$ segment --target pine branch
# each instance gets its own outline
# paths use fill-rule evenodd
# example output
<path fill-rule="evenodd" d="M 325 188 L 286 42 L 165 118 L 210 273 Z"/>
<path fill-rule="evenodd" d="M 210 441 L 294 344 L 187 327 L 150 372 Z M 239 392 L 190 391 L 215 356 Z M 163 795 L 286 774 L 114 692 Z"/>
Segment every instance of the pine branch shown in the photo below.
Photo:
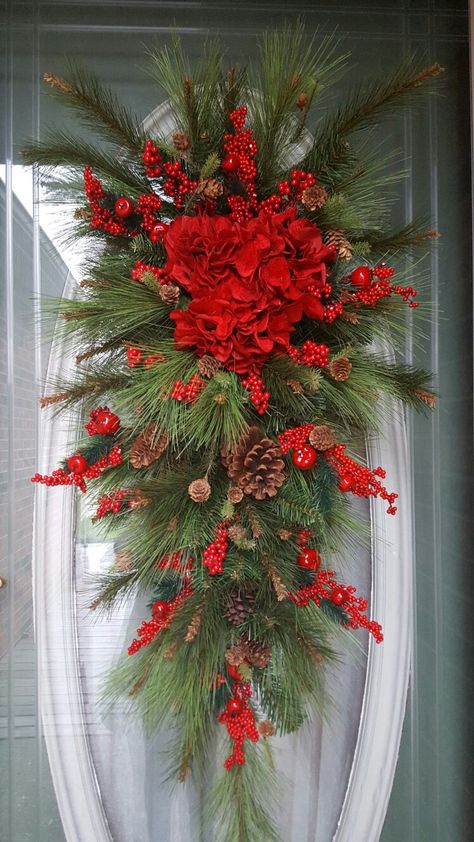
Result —
<path fill-rule="evenodd" d="M 441 236 L 437 230 L 429 229 L 415 221 L 385 236 L 375 237 L 369 240 L 371 251 L 378 254 L 385 254 L 391 252 L 396 252 L 427 245 Z"/>

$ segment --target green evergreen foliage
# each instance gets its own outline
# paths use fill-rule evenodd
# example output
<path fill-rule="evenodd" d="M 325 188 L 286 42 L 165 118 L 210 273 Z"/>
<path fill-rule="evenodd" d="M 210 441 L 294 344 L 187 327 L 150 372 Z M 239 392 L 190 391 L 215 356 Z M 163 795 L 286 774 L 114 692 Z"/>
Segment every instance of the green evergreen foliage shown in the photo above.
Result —
<path fill-rule="evenodd" d="M 346 318 L 329 323 L 304 317 L 291 338 L 294 347 L 309 341 L 327 344 L 331 360 L 345 357 L 352 366 L 348 379 L 338 382 L 327 367 L 299 364 L 283 352 L 267 358 L 260 372 L 271 399 L 267 412 L 258 415 L 239 374 L 223 368 L 203 372 L 195 352 L 175 347 L 170 311 L 186 307 L 187 298 L 168 304 L 153 270 L 167 265 L 167 250 L 141 230 L 115 237 L 90 227 L 87 207 L 82 219 L 76 220 L 71 235 L 91 238 L 84 278 L 73 299 L 49 302 L 45 309 L 57 319 L 56 327 L 78 362 L 76 377 L 48 384 L 51 392 L 42 402 L 60 412 L 77 405 L 85 415 L 99 404 L 108 404 L 122 421 L 117 435 L 84 437 L 74 445 L 92 463 L 118 443 L 124 455 L 122 464 L 89 481 L 93 496 L 113 495 L 117 489 L 139 489 L 143 504 L 99 519 L 96 528 L 117 540 L 132 561 L 125 571 L 113 566 L 97 578 L 96 611 L 110 611 L 135 594 L 178 605 L 157 635 L 131 655 L 124 655 L 109 677 L 105 695 L 112 703 L 123 697 L 131 711 L 139 711 L 150 734 L 158 727 L 170 727 L 169 774 L 183 781 L 189 773 L 198 778 L 216 747 L 223 760 L 231 743 L 218 719 L 233 692 L 225 654 L 244 640 L 270 647 L 270 663 L 239 665 L 252 687 L 251 710 L 273 721 L 278 734 L 294 732 L 314 711 L 324 717 L 332 705 L 325 689 L 323 664 L 335 658 L 350 618 L 345 607 L 333 604 L 329 590 L 317 601 L 299 605 L 292 597 L 315 581 L 314 572 L 297 565 L 301 530 L 311 530 L 310 546 L 322 554 L 322 571 L 333 569 L 333 554 L 359 546 L 370 537 L 339 488 L 339 476 L 322 451 L 312 471 L 298 471 L 288 454 L 284 456 L 284 483 L 263 500 L 247 492 L 240 502 L 224 456 L 239 447 L 252 426 L 274 442 L 286 430 L 309 422 L 328 426 L 351 453 L 362 453 L 365 439 L 378 430 L 382 411 L 393 412 L 393 399 L 420 410 L 432 400 L 427 373 L 382 352 L 390 335 L 396 340 L 406 328 L 406 310 L 397 298 L 380 299 L 373 307 L 359 303 Z M 258 195 L 267 198 L 294 166 L 313 172 L 328 194 L 326 203 L 314 212 L 299 204 L 298 212 L 326 231 L 341 230 L 352 245 L 353 261 L 336 260 L 330 278 L 335 297 L 348 292 L 348 274 L 361 261 L 400 254 L 433 238 L 433 232 L 414 222 L 397 231 L 389 230 L 390 188 L 403 174 L 386 174 L 388 158 L 359 141 L 359 134 L 419 95 L 420 87 L 440 73 L 438 64 L 421 70 L 413 60 L 358 88 L 318 122 L 314 141 L 301 160 L 292 160 L 309 118 L 317 119 L 320 94 L 338 78 L 346 59 L 337 55 L 335 37 L 308 40 L 301 26 L 264 36 L 258 64 L 250 68 L 227 68 L 219 44 L 208 41 L 196 66 L 189 63 L 179 39 L 150 54 L 152 76 L 172 102 L 177 127 L 190 141 L 183 159 L 166 138 L 152 137 L 165 161 L 180 161 L 189 179 L 222 181 L 223 137 L 232 127 L 228 114 L 248 101 L 257 144 Z M 103 180 L 110 208 L 121 194 L 135 201 L 157 186 L 147 175 L 141 154 L 148 138 L 139 122 L 87 69 L 73 66 L 66 81 L 46 74 L 54 91 L 100 139 L 100 147 L 61 130 L 25 148 L 25 161 L 40 163 L 53 198 L 84 205 L 79 173 L 87 165 Z M 205 807 L 216 842 L 278 842 L 272 819 L 272 797 L 276 791 L 269 739 L 245 745 L 245 765 L 221 772 Z M 222 574 L 211 576 L 202 560 L 223 521 L 239 528 L 230 536 Z M 151 426 L 168 437 L 164 451 L 138 468 L 133 458 L 140 438 Z M 175 399 L 175 383 L 188 384 L 199 377 L 202 385 L 197 400 Z M 209 497 L 196 502 L 189 485 L 197 480 L 209 481 Z M 163 195 L 162 218 L 168 222 L 182 211 Z M 229 605 L 236 599 L 252 607 L 229 620 Z M 194 215 L 200 200 L 196 188 L 184 210 Z M 137 260 L 148 266 L 139 281 L 130 279 Z M 228 212 L 224 199 L 217 194 L 215 212 Z M 130 348 L 141 356 L 131 367 L 126 362 Z M 357 150 L 347 143 L 357 133 Z M 56 167 L 67 168 L 58 180 Z"/>

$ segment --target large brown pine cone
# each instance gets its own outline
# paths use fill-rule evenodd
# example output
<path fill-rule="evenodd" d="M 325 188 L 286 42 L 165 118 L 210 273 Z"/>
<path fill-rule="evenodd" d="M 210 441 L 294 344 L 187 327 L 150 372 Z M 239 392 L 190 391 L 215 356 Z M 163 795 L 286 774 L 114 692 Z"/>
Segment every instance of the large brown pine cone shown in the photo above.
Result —
<path fill-rule="evenodd" d="M 232 450 L 223 452 L 222 457 L 229 476 L 244 493 L 252 496 L 259 500 L 275 496 L 285 479 L 285 467 L 280 448 L 277 443 L 263 435 L 260 429 L 254 426 L 243 436 Z"/>
<path fill-rule="evenodd" d="M 168 446 L 168 435 L 152 422 L 145 429 L 135 440 L 130 451 L 130 462 L 133 467 L 138 469 L 149 466 L 161 456 Z"/>
<path fill-rule="evenodd" d="M 323 239 L 326 246 L 335 246 L 337 255 L 340 259 L 349 260 L 352 258 L 352 247 L 350 243 L 344 235 L 344 233 L 339 229 L 332 229 L 334 230 L 329 230 L 324 234 Z"/>
<path fill-rule="evenodd" d="M 271 651 L 270 647 L 263 643 L 256 641 L 250 641 L 248 644 L 248 659 L 252 665 L 260 669 L 265 668 L 269 663 L 271 656 Z"/>
<path fill-rule="evenodd" d="M 246 593 L 240 590 L 231 593 L 228 599 L 227 607 L 225 613 L 226 618 L 234 625 L 239 625 L 245 622 L 250 617 L 253 612 L 255 601 L 255 595 L 251 593 Z"/>

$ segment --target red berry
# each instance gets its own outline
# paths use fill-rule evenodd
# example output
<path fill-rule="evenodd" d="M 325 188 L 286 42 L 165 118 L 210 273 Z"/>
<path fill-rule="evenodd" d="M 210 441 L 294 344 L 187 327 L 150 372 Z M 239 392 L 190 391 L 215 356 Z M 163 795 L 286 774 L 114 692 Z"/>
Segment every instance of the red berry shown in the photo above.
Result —
<path fill-rule="evenodd" d="M 300 567 L 311 570 L 315 570 L 319 568 L 321 561 L 320 557 L 316 550 L 309 548 L 305 548 L 303 552 L 297 557 L 297 563 Z"/>
<path fill-rule="evenodd" d="M 342 475 L 339 482 L 338 487 L 340 491 L 346 492 L 350 491 L 353 485 L 353 481 L 350 475 Z"/>
<path fill-rule="evenodd" d="M 126 197 L 119 197 L 116 202 L 114 207 L 115 215 L 120 219 L 125 219 L 131 215 L 134 209 L 134 205 L 130 199 Z"/>
<path fill-rule="evenodd" d="M 162 241 L 167 231 L 169 226 L 163 222 L 157 222 L 152 228 L 149 233 L 149 237 L 151 241 L 155 244 Z"/>
<path fill-rule="evenodd" d="M 233 716 L 237 716 L 242 712 L 243 708 L 243 704 L 241 700 L 237 698 L 232 698 L 228 700 L 226 707 L 226 711 L 229 715 Z"/>
<path fill-rule="evenodd" d="M 70 472 L 76 475 L 80 475 L 84 473 L 87 469 L 89 465 L 85 457 L 80 454 L 76 454 L 67 459 L 67 465 Z"/>
<path fill-rule="evenodd" d="M 106 411 L 102 411 L 97 414 L 95 421 L 96 428 L 98 433 L 104 435 L 112 435 L 118 431 L 120 424 L 120 419 L 116 414 Z"/>
<path fill-rule="evenodd" d="M 169 606 L 167 602 L 161 601 L 155 601 L 152 606 L 152 612 L 154 619 L 163 621 L 169 613 Z"/>
<path fill-rule="evenodd" d="M 331 594 L 330 598 L 333 604 L 340 606 L 347 602 L 349 598 L 349 596 L 345 588 L 340 587 L 334 589 Z"/>
<path fill-rule="evenodd" d="M 239 167 L 240 163 L 239 156 L 233 154 L 229 154 L 221 161 L 221 168 L 228 174 L 236 172 Z"/>
<path fill-rule="evenodd" d="M 360 266 L 351 272 L 350 276 L 352 284 L 362 287 L 369 287 L 371 284 L 371 272 L 368 266 Z"/>
<path fill-rule="evenodd" d="M 242 681 L 242 678 L 239 672 L 238 667 L 235 666 L 230 664 L 227 664 L 227 671 L 231 679 L 235 680 L 236 681 Z"/>
<path fill-rule="evenodd" d="M 303 445 L 293 450 L 292 457 L 293 464 L 298 468 L 302 470 L 308 470 L 314 467 L 318 455 L 316 450 L 310 445 Z"/>

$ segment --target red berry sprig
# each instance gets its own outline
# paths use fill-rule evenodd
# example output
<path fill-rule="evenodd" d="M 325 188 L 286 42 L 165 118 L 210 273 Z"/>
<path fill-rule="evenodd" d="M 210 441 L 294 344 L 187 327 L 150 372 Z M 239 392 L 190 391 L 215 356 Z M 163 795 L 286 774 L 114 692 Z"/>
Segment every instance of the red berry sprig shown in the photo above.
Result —
<path fill-rule="evenodd" d="M 395 271 L 393 267 L 388 267 L 384 262 L 371 269 L 366 266 L 359 267 L 352 272 L 350 276 L 351 283 L 358 288 L 356 292 L 352 294 L 352 300 L 356 301 L 368 307 L 375 307 L 377 302 L 394 294 L 399 296 L 412 309 L 416 308 L 420 305 L 415 300 L 417 293 L 412 286 L 390 285 L 390 280 L 393 276 Z"/>
<path fill-rule="evenodd" d="M 139 197 L 136 210 L 141 217 L 141 228 L 151 237 L 151 233 L 156 225 L 160 223 L 157 214 L 162 204 L 162 200 L 154 193 L 149 194 L 143 194 Z"/>
<path fill-rule="evenodd" d="M 90 227 L 95 230 L 101 230 L 114 236 L 129 236 L 129 233 L 122 221 L 117 221 L 109 209 L 102 207 L 101 200 L 105 199 L 109 194 L 104 190 L 100 181 L 93 174 L 90 166 L 86 166 L 83 173 L 85 194 L 89 202 L 91 212 L 90 223 Z"/>
<path fill-rule="evenodd" d="M 126 352 L 128 368 L 135 368 L 138 366 L 143 365 L 145 369 L 149 369 L 153 365 L 157 363 L 164 362 L 165 358 L 162 354 L 156 353 L 155 354 L 151 353 L 144 355 L 141 349 L 133 347 L 129 347 Z"/>
<path fill-rule="evenodd" d="M 263 415 L 267 409 L 269 404 L 270 394 L 265 388 L 265 385 L 261 376 L 255 373 L 251 373 L 246 377 L 242 378 L 242 385 L 248 390 L 250 400 L 259 415 Z"/>
<path fill-rule="evenodd" d="M 226 725 L 228 733 L 233 742 L 233 750 L 230 756 L 225 760 L 224 767 L 228 771 L 236 764 L 241 766 L 245 764 L 244 745 L 246 738 L 255 743 L 259 741 L 259 734 L 256 724 L 254 712 L 249 706 L 248 701 L 252 694 L 250 683 L 236 683 L 233 688 L 233 693 L 219 717 L 219 722 Z"/>
<path fill-rule="evenodd" d="M 81 454 L 76 454 L 68 459 L 69 472 L 62 468 L 54 470 L 51 475 L 42 475 L 37 473 L 31 478 L 31 482 L 43 484 L 47 486 L 70 485 L 77 486 L 84 493 L 87 487 L 84 479 L 93 479 L 99 477 L 102 472 L 111 467 L 116 467 L 122 463 L 123 459 L 121 448 L 116 444 L 108 453 L 103 455 L 96 463 L 90 466 Z M 72 462 L 76 459 L 76 463 Z"/>
<path fill-rule="evenodd" d="M 187 384 L 180 380 L 174 382 L 170 397 L 173 399 L 186 404 L 194 402 L 198 397 L 200 393 L 207 385 L 195 372 Z"/>
<path fill-rule="evenodd" d="M 147 264 L 141 261 L 135 261 L 134 267 L 131 271 L 131 278 L 136 281 L 142 283 L 142 279 L 145 272 L 151 273 L 156 278 L 158 285 L 163 285 L 169 281 L 168 277 L 164 269 L 162 268 Z"/>
<path fill-rule="evenodd" d="M 289 429 L 278 435 L 281 450 L 283 454 L 287 453 L 294 448 L 299 448 L 305 445 L 308 439 L 310 433 L 314 426 L 315 426 L 313 422 L 293 428 Z"/>
<path fill-rule="evenodd" d="M 150 140 L 147 140 L 145 144 L 145 148 L 142 156 L 147 176 L 152 179 L 159 177 L 162 173 L 162 166 L 163 158 L 159 151 L 158 147 Z"/>
<path fill-rule="evenodd" d="M 328 461 L 335 469 L 339 476 L 339 489 L 344 492 L 350 491 L 360 497 L 366 498 L 370 496 L 379 497 L 389 503 L 387 513 L 393 515 L 397 513 L 397 508 L 394 504 L 398 496 L 395 492 L 389 493 L 378 478 L 384 479 L 387 473 L 380 467 L 371 470 L 352 459 L 345 452 L 346 446 L 342 444 L 337 444 L 332 448 L 326 451 L 325 455 Z"/>
<path fill-rule="evenodd" d="M 117 514 L 122 512 L 129 508 L 133 508 L 135 503 L 142 499 L 139 489 L 117 489 L 110 495 L 103 495 L 98 500 L 98 506 L 95 514 L 92 520 L 94 523 L 99 520 L 110 514 Z"/>
<path fill-rule="evenodd" d="M 183 602 L 191 595 L 192 591 L 191 586 L 187 585 L 178 595 L 175 599 L 167 603 L 161 604 L 160 608 L 154 607 L 152 610 L 153 616 L 151 620 L 145 620 L 137 630 L 138 637 L 134 639 L 128 648 L 128 654 L 133 655 L 143 647 L 148 646 L 162 629 L 167 628 L 170 624 L 176 611 Z M 158 606 L 155 601 L 154 606 Z"/>
<path fill-rule="evenodd" d="M 210 575 L 222 574 L 223 570 L 223 562 L 227 554 L 228 546 L 228 533 L 227 524 L 225 521 L 220 523 L 217 529 L 217 535 L 215 541 L 206 547 L 203 554 L 203 563 L 208 569 Z"/>
<path fill-rule="evenodd" d="M 307 366 L 314 366 L 324 368 L 328 365 L 330 360 L 329 355 L 330 350 L 328 346 L 324 344 L 318 344 L 310 340 L 306 340 L 300 348 L 295 347 L 288 345 L 286 350 L 289 357 L 296 363 Z"/>
<path fill-rule="evenodd" d="M 99 406 L 90 412 L 90 420 L 85 426 L 86 431 L 88 432 L 89 436 L 100 435 L 114 435 L 118 430 L 120 426 L 120 420 L 118 416 L 110 411 L 108 406 L 102 407 Z"/>

